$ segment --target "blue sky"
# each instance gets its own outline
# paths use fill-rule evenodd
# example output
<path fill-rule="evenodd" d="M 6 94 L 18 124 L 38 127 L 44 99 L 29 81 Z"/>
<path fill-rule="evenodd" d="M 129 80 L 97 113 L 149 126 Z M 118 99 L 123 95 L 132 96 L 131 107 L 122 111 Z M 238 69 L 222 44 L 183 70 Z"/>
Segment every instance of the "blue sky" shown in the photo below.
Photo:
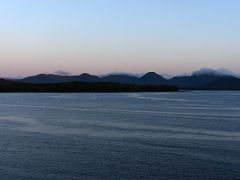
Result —
<path fill-rule="evenodd" d="M 77 74 L 85 72 L 96 74 L 102 74 L 112 72 L 125 72 L 140 73 L 150 71 L 154 71 L 164 74 L 179 74 L 192 71 L 202 67 L 219 68 L 227 68 L 236 72 L 240 72 L 240 10 L 240 1 L 236 0 L 151 0 L 35 0 L 0 0 L 0 76 L 22 76 L 41 73 L 50 73 L 61 70 Z"/>

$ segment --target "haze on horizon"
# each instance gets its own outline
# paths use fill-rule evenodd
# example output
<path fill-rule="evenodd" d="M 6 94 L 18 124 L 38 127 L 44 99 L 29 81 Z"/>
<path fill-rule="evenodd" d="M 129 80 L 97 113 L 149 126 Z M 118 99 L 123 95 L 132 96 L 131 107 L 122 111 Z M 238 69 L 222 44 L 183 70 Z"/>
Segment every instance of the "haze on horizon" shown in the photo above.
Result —
<path fill-rule="evenodd" d="M 193 71 L 202 67 L 215 68 L 224 68 L 240 73 L 240 20 L 240 0 L 203 0 L 199 1 L 185 0 L 113 0 L 45 0 L 38 1 L 26 0 L 1 0 L 0 5 L 0 76 L 23 76 L 41 73 L 52 73 L 58 71 L 64 71 L 76 74 L 87 72 L 93 74 L 103 74 L 111 72 L 123 72 L 140 73 L 154 71 L 163 74 L 179 74 Z"/>

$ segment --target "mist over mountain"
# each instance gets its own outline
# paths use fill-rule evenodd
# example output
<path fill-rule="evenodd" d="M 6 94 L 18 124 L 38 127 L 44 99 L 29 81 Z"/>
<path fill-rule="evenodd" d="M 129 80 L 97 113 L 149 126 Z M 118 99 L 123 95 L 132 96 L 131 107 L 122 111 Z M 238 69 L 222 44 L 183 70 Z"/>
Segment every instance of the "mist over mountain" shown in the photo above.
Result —
<path fill-rule="evenodd" d="M 216 69 L 218 70 L 207 68 L 200 68 L 202 69 L 193 72 L 192 74 L 193 76 L 196 75 L 206 75 L 221 76 L 227 76 L 240 77 L 240 75 L 238 75 L 227 69 Z"/>

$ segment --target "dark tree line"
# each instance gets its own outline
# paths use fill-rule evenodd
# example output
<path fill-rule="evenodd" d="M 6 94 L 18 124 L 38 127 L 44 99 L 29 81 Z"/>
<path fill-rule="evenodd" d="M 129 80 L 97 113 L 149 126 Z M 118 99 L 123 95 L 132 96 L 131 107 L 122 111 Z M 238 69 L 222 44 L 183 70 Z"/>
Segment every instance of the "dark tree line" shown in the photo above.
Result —
<path fill-rule="evenodd" d="M 49 84 L 36 84 L 18 83 L 12 82 L 14 83 L 0 83 L 0 92 L 67 92 L 71 93 L 70 92 L 74 93 L 75 92 L 161 92 L 178 91 L 178 89 L 176 86 L 160 85 L 135 85 L 129 84 L 107 83 L 89 83 L 73 82 L 69 83 Z"/>

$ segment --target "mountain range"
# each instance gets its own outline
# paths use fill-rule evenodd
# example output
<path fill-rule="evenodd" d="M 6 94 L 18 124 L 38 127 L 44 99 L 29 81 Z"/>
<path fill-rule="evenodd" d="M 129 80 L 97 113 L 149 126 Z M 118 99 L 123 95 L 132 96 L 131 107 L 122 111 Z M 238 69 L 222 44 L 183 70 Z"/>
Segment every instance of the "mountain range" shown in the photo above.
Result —
<path fill-rule="evenodd" d="M 196 71 L 189 75 L 178 76 L 167 79 L 160 75 L 154 72 L 150 72 L 143 75 L 139 77 L 133 75 L 121 74 L 112 74 L 104 76 L 103 77 L 99 76 L 91 75 L 86 73 L 79 75 L 69 76 L 63 75 L 45 74 L 41 74 L 34 76 L 28 77 L 21 79 L 14 79 L 16 80 L 11 79 L 11 81 L 20 83 L 41 84 L 46 84 L 67 83 L 74 82 L 97 83 L 118 83 L 122 84 L 145 85 L 170 85 L 177 86 L 183 90 L 240 90 L 240 79 L 234 74 L 229 71 L 225 70 L 218 71 L 204 68 L 200 70 Z"/>

